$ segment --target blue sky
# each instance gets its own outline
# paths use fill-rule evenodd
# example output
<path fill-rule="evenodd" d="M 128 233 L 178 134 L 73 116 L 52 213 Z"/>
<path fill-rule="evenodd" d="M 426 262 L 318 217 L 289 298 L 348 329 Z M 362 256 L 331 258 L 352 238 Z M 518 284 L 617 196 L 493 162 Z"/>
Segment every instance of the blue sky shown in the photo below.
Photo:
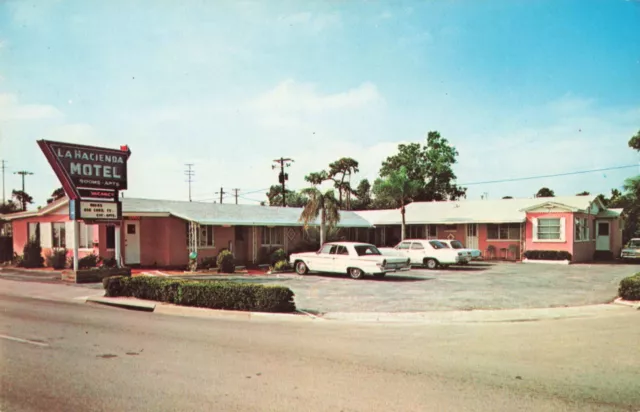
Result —
<path fill-rule="evenodd" d="M 291 188 L 306 187 L 302 177 L 345 155 L 361 162 L 361 172 L 355 179 L 376 177 L 381 161 L 395 152 L 399 142 L 422 141 L 429 130 L 438 130 L 461 152 L 455 170 L 461 184 L 636 164 L 640 156 L 627 147 L 627 141 L 640 127 L 640 2 L 623 0 L 452 1 L 215 1 L 109 1 L 28 0 L 0 3 L 0 158 L 7 160 L 10 171 L 26 169 L 36 174 L 27 178 L 27 190 L 40 205 L 59 184 L 34 141 L 41 138 L 115 147 L 129 143 L 131 150 L 128 197 L 187 199 L 184 163 L 195 163 L 194 200 L 213 200 L 219 188 L 240 188 L 243 204 L 265 199 L 261 190 L 278 181 L 271 160 L 284 155 L 296 159 L 289 171 Z M 531 195 L 544 185 L 560 194 L 571 195 L 583 190 L 606 193 L 640 170 L 636 168 L 555 178 L 469 186 L 469 198 Z M 7 175 L 7 193 L 21 184 L 17 175 Z"/>

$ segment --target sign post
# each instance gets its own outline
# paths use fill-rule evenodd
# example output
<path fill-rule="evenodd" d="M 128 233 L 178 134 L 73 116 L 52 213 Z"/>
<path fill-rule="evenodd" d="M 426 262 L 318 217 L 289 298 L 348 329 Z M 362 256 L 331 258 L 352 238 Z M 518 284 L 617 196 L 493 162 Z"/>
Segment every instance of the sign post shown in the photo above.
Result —
<path fill-rule="evenodd" d="M 127 190 L 127 162 L 131 154 L 128 146 L 121 146 L 120 150 L 43 140 L 37 142 L 61 183 L 66 194 L 69 198 L 69 217 L 73 224 L 73 237 L 74 241 L 73 250 L 74 271 L 78 271 L 79 225 L 80 219 L 86 223 L 117 223 L 115 231 L 115 254 L 117 266 L 121 268 L 121 238 L 120 223 L 122 219 L 122 206 L 118 196 L 119 190 Z"/>

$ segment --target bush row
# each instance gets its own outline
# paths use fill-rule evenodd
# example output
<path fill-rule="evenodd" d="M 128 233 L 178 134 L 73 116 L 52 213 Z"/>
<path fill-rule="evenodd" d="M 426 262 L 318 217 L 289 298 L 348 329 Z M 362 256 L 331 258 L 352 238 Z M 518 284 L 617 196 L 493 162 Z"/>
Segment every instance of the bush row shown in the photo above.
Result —
<path fill-rule="evenodd" d="M 106 291 L 105 296 L 112 297 L 132 297 L 170 303 L 185 306 L 230 310 L 286 313 L 295 311 L 294 294 L 289 288 L 278 286 L 270 286 L 230 282 L 231 281 L 192 281 L 141 276 L 135 277 L 116 276 L 103 279 L 103 285 Z"/>
<path fill-rule="evenodd" d="M 542 250 L 531 250 L 524 252 L 524 258 L 532 260 L 567 260 L 571 261 L 572 257 L 571 253 L 564 251 Z"/>
<path fill-rule="evenodd" d="M 636 301 L 640 300 L 640 272 L 634 275 L 626 278 L 621 281 L 619 287 L 618 293 L 621 298 L 627 300 Z"/>
<path fill-rule="evenodd" d="M 46 266 L 58 270 L 68 267 L 73 268 L 73 257 L 67 257 L 68 251 L 64 248 L 54 250 L 43 258 L 42 253 L 42 249 L 39 243 L 32 241 L 28 241 L 24 247 L 22 256 L 16 254 L 14 257 L 14 262 L 18 267 L 31 268 L 39 268 L 44 267 L 46 261 Z M 80 258 L 78 264 L 80 269 L 87 269 L 100 266 L 111 267 L 116 267 L 116 262 L 114 258 L 103 258 L 94 254 L 90 254 Z"/>

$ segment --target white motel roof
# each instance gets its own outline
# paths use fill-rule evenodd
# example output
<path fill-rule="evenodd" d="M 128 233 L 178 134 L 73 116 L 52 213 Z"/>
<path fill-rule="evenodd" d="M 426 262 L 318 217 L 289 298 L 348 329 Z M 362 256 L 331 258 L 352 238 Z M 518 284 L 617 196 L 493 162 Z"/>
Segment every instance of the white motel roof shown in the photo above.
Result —
<path fill-rule="evenodd" d="M 622 209 L 604 209 L 595 196 L 572 196 L 568 197 L 483 200 L 471 200 L 432 202 L 416 202 L 406 206 L 406 224 L 454 224 L 477 223 L 512 223 L 525 222 L 526 210 L 542 206 L 554 206 L 573 211 L 587 211 L 595 201 L 598 206 L 598 216 L 612 218 L 620 215 Z M 202 224 L 221 225 L 292 226 L 303 226 L 299 219 L 303 208 L 288 208 L 253 205 L 218 204 L 199 202 L 131 198 L 122 198 L 123 216 L 173 216 Z M 341 220 L 338 227 L 369 227 L 383 225 L 396 225 L 401 223 L 400 209 L 388 209 L 386 210 L 354 211 L 341 211 Z M 65 197 L 39 210 L 3 215 L 4 220 L 11 220 L 35 216 L 39 216 L 61 210 L 69 203 Z M 320 224 L 318 219 L 315 224 Z"/>
<path fill-rule="evenodd" d="M 477 223 L 513 223 L 524 222 L 526 218 L 526 209 L 549 204 L 574 211 L 586 211 L 596 199 L 596 196 L 570 196 L 566 197 L 540 198 L 501 199 L 491 200 L 471 200 L 428 202 L 416 202 L 405 206 L 405 220 L 407 224 L 454 224 Z M 400 209 L 392 210 L 358 211 L 356 213 L 374 225 L 387 225 L 398 224 L 401 220 Z M 597 200 L 599 210 L 601 206 Z"/>

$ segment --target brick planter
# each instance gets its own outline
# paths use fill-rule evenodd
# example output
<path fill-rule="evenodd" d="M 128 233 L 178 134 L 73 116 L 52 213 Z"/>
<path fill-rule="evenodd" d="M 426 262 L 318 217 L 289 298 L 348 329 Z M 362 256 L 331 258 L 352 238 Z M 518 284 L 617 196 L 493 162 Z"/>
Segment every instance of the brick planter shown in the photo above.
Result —
<path fill-rule="evenodd" d="M 131 268 L 106 268 L 104 269 L 85 269 L 76 271 L 72 270 L 64 270 L 61 274 L 61 279 L 64 281 L 76 283 L 96 283 L 101 282 L 103 278 L 113 276 L 131 276 Z"/>

